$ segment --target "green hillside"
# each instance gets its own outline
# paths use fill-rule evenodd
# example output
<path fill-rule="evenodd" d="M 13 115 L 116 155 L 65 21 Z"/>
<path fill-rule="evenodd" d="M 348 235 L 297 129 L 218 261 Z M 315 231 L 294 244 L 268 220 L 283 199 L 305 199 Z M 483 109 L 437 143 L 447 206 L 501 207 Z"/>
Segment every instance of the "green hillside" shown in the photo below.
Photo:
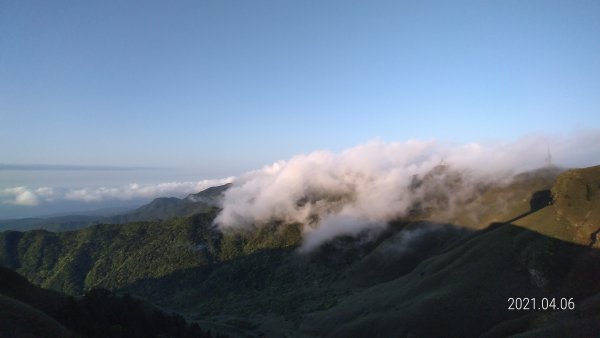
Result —
<path fill-rule="evenodd" d="M 220 186 L 210 187 L 198 193 L 191 194 L 182 199 L 173 197 L 163 197 L 154 199 L 153 201 L 134 210 L 112 216 L 71 215 L 41 218 L 7 219 L 0 220 L 0 231 L 13 230 L 17 231 L 38 230 L 44 230 L 56 232 L 78 230 L 92 225 L 103 224 L 122 224 L 132 222 L 164 220 L 176 217 L 186 217 L 201 213 L 207 212 L 211 209 L 219 205 L 224 193 L 232 184 L 226 184 Z"/>
<path fill-rule="evenodd" d="M 70 297 L 55 291 L 47 290 L 34 286 L 16 272 L 0 267 L 0 337 L 108 337 L 213 337 L 208 332 L 204 331 L 196 324 L 189 325 L 179 316 L 165 313 L 151 305 L 127 295 L 119 296 L 106 290 L 98 289 L 77 298 Z"/>
<path fill-rule="evenodd" d="M 448 166 L 436 168 L 422 178 L 417 178 L 416 184 L 423 193 L 423 197 L 416 202 L 413 212 L 416 219 L 426 219 L 446 223 L 455 224 L 474 229 L 486 228 L 490 223 L 503 222 L 540 208 L 541 206 L 532 207 L 533 195 L 537 192 L 539 197 L 543 197 L 545 192 L 549 195 L 555 180 L 563 170 L 556 167 L 547 167 L 519 174 L 509 179 L 498 182 L 494 182 L 490 180 L 474 181 L 468 179 L 468 173 L 454 172 Z M 547 202 L 543 206 L 547 206 Z"/>
<path fill-rule="evenodd" d="M 599 294 L 600 286 L 597 282 L 600 277 L 600 254 L 586 248 L 546 237 L 534 232 L 507 224 L 497 224 L 486 230 L 475 233 L 460 244 L 422 261 L 415 269 L 404 275 L 359 291 L 343 300 L 333 308 L 308 315 L 303 321 L 301 329 L 310 334 L 323 334 L 328 336 L 345 337 L 378 336 L 382 337 L 397 336 L 432 337 L 448 336 L 472 337 L 495 329 L 526 314 L 531 316 L 517 327 L 510 326 L 504 330 L 496 329 L 498 337 L 523 332 L 545 325 L 546 317 L 557 313 L 543 313 L 512 312 L 507 310 L 509 297 L 557 297 L 573 298 L 578 307 L 585 299 Z M 583 317 L 579 313 L 564 311 L 562 315 L 580 320 L 590 319 L 598 315 L 598 311 Z M 591 326 L 582 324 L 580 330 L 594 330 L 600 332 L 600 321 Z M 590 271 L 581 265 L 585 261 L 594 268 Z"/>
<path fill-rule="evenodd" d="M 77 231 L 56 233 L 40 230 L 25 232 L 8 231 L 0 233 L 0 264 L 18 271 L 40 286 L 76 295 L 92 288 L 103 287 L 113 289 L 125 286 L 139 279 L 158 277 L 182 269 L 209 264 L 212 257 L 208 251 L 216 239 L 212 237 L 215 233 L 211 228 L 210 223 L 214 217 L 215 211 L 187 219 L 175 219 L 167 223 L 158 222 L 99 225 Z"/>
<path fill-rule="evenodd" d="M 461 209 L 450 218 L 425 203 L 408 218 L 395 221 L 383 232 L 364 232 L 356 236 L 339 237 L 308 253 L 299 253 L 297 249 L 302 241 L 302 225 L 273 223 L 246 230 L 220 231 L 211 224 L 220 210 L 213 208 L 192 217 L 117 225 L 99 225 L 73 232 L 54 233 L 42 231 L 0 233 L 0 265 L 16 270 L 40 286 L 76 295 L 98 288 L 130 293 L 165 308 L 175 310 L 213 330 L 237 336 L 334 336 L 338 337 L 391 336 L 435 337 L 444 336 L 468 337 L 481 335 L 500 337 L 519 334 L 523 336 L 589 336 L 600 331 L 600 283 L 600 252 L 596 238 L 600 225 L 599 204 L 600 166 L 561 173 L 552 168 L 524 174 L 504 185 L 478 188 L 476 196 L 458 205 Z M 575 310 L 516 311 L 507 310 L 509 297 L 572 299 Z M 484 227 L 480 224 L 491 220 L 496 221 Z M 435 203 L 449 201 L 441 196 Z"/>
<path fill-rule="evenodd" d="M 73 332 L 66 327 L 50 314 L 57 314 L 62 307 L 66 305 L 67 297 L 54 291 L 40 289 L 32 285 L 24 278 L 16 273 L 5 268 L 0 267 L 0 324 L 0 336 L 5 337 L 74 337 Z"/>

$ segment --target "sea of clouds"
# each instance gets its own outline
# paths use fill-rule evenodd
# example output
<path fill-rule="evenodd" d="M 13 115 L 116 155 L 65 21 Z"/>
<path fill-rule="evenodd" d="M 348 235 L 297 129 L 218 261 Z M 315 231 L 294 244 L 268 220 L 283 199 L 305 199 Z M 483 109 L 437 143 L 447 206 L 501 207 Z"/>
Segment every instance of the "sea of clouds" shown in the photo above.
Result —
<path fill-rule="evenodd" d="M 550 164 L 566 168 L 600 165 L 600 131 L 587 131 L 567 136 L 531 135 L 512 142 L 499 142 L 452 144 L 431 140 L 411 140 L 403 142 L 386 142 L 375 140 L 340 152 L 318 151 L 296 156 L 235 177 L 211 180 L 146 184 L 130 184 L 112 187 L 70 188 L 33 187 L 19 186 L 0 189 L 0 203 L 4 205 L 34 206 L 62 201 L 93 203 L 111 200 L 126 200 L 184 195 L 201 191 L 209 187 L 233 182 L 222 201 L 222 210 L 214 222 L 222 229 L 253 228 L 273 221 L 286 222 L 298 222 L 304 225 L 304 248 L 310 248 L 341 234 L 355 234 L 366 229 L 384 228 L 389 220 L 406 215 L 416 200 L 423 197 L 424 190 L 413 189 L 415 177 L 423 177 L 441 164 L 447 165 L 469 182 L 476 183 L 486 182 L 491 183 L 508 182 L 515 174 L 546 166 Z M 433 189 L 445 189 L 442 182 Z M 453 190 L 449 195 L 461 193 Z"/>
<path fill-rule="evenodd" d="M 119 200 L 146 199 L 169 196 L 180 196 L 201 191 L 209 187 L 230 183 L 234 178 L 229 176 L 228 178 L 207 180 L 180 182 L 166 182 L 154 184 L 141 184 L 133 183 L 125 185 L 112 187 L 68 188 L 60 188 L 46 187 L 30 188 L 22 186 L 0 189 L 0 202 L 4 204 L 10 204 L 24 206 L 35 206 L 45 203 L 50 203 L 58 201 L 73 201 L 90 203 L 103 202 L 109 200 Z"/>

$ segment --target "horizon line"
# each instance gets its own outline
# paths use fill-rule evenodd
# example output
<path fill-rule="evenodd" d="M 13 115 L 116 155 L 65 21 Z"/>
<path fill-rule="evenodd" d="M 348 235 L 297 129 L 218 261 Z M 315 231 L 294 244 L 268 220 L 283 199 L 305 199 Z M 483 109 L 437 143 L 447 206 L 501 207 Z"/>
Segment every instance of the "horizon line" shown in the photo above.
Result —
<path fill-rule="evenodd" d="M 0 171 L 12 170 L 19 171 L 41 171 L 45 170 L 58 171 L 122 171 L 145 170 L 165 170 L 170 168 L 161 167 L 141 166 L 118 166 L 96 165 L 77 165 L 55 164 L 8 164 L 0 163 Z"/>

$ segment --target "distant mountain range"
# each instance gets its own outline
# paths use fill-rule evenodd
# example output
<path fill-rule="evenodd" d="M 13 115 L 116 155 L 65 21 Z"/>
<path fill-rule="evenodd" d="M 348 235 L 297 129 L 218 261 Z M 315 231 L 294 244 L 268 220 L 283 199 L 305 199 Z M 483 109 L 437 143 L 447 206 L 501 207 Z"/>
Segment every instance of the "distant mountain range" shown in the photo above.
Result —
<path fill-rule="evenodd" d="M 191 194 L 182 199 L 171 197 L 165 197 L 157 198 L 148 204 L 131 211 L 113 216 L 81 215 L 67 215 L 51 217 L 15 219 L 0 220 L 0 231 L 9 230 L 18 230 L 22 231 L 38 229 L 42 229 L 50 231 L 70 231 L 79 229 L 96 224 L 120 224 L 130 222 L 140 221 L 163 220 L 175 217 L 185 217 L 204 212 L 213 207 L 217 207 L 219 204 L 224 192 L 229 188 L 231 184 L 226 184 L 220 186 L 212 187 L 195 194 Z"/>
<path fill-rule="evenodd" d="M 141 221 L 160 220 L 164 220 L 176 217 L 186 217 L 205 212 L 212 208 L 220 206 L 220 203 L 223 197 L 223 193 L 231 186 L 231 183 L 223 185 L 209 188 L 195 194 L 191 194 L 182 199 L 172 197 L 168 198 L 159 198 L 155 199 L 150 203 L 128 213 L 111 217 L 104 223 L 123 223 Z"/>
<path fill-rule="evenodd" d="M 600 334 L 600 235 L 600 166 L 561 172 L 554 167 L 522 174 L 506 185 L 480 186 L 454 206 L 456 213 L 446 213 L 448 196 L 462 181 L 446 168 L 437 168 L 427 175 L 415 179 L 423 194 L 406 217 L 392 221 L 384 231 L 365 231 L 355 236 L 339 236 L 308 252 L 298 252 L 303 240 L 303 224 L 274 221 L 250 228 L 221 230 L 212 223 L 220 210 L 210 204 L 228 187 L 218 187 L 180 200 L 158 199 L 141 209 L 156 220 L 96 225 L 71 232 L 51 232 L 42 230 L 0 232 L 0 265 L 17 272 L 41 287 L 76 296 L 101 289 L 128 294 L 181 314 L 207 331 L 241 337 L 476 337 L 591 337 Z M 55 325 L 55 330 L 71 329 L 51 316 L 62 328 L 42 315 L 52 311 L 41 309 L 40 325 Z M 163 220 L 157 219 L 176 210 L 187 212 L 193 209 L 194 215 Z M 41 307 L 34 305 L 32 309 L 19 308 L 14 313 L 29 313 Z M 207 206 L 204 210 L 185 207 L 195 203 Z M 522 309 L 526 298 L 530 310 Z"/>

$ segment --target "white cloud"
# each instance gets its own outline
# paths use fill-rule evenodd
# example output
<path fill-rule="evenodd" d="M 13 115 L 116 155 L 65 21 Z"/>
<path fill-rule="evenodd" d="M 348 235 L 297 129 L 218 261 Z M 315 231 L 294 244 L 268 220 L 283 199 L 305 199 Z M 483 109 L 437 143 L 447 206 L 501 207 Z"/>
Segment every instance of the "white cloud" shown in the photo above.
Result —
<path fill-rule="evenodd" d="M 33 192 L 24 187 L 16 187 L 12 188 L 6 188 L 0 191 L 0 200 L 5 204 L 10 204 L 26 206 L 37 206 L 40 202 L 38 196 Z"/>
<path fill-rule="evenodd" d="M 54 194 L 54 189 L 49 187 L 40 187 L 35 190 L 36 195 L 41 196 L 47 198 L 51 198 Z"/>
<path fill-rule="evenodd" d="M 109 200 L 129 200 L 139 198 L 152 198 L 170 196 L 177 196 L 182 197 L 187 194 L 199 192 L 209 187 L 228 183 L 232 181 L 233 177 L 211 180 L 204 180 L 193 182 L 170 182 L 154 184 L 138 184 L 134 183 L 122 186 L 112 187 L 65 188 L 59 188 L 41 187 L 33 189 L 25 187 L 19 187 L 7 188 L 0 190 L 0 203 L 30 206 L 34 206 L 44 203 L 50 203 L 62 200 L 77 201 L 91 203 Z"/>
<path fill-rule="evenodd" d="M 136 198 L 150 198 L 174 196 L 180 196 L 201 191 L 209 187 L 229 183 L 233 180 L 233 176 L 224 179 L 204 180 L 193 182 L 169 182 L 154 184 L 141 184 L 133 183 L 128 185 L 117 187 L 99 187 L 91 188 L 71 189 L 65 192 L 64 198 L 68 200 L 90 202 L 96 202 L 113 199 L 124 200 L 128 200 Z"/>
<path fill-rule="evenodd" d="M 305 245 L 313 247 L 323 241 L 341 234 L 352 234 L 367 228 L 379 227 L 395 217 L 405 215 L 424 191 L 410 189 L 413 174 L 422 177 L 443 161 L 447 163 L 472 183 L 487 180 L 499 181 L 510 178 L 513 174 L 545 166 L 548 146 L 552 152 L 554 163 L 562 166 L 573 167 L 600 164 L 600 131 L 591 131 L 572 137 L 550 137 L 542 135 L 529 136 L 511 143 L 447 145 L 434 141 L 416 141 L 387 143 L 374 141 L 337 153 L 318 151 L 305 155 L 298 155 L 286 161 L 280 161 L 240 176 L 225 194 L 222 211 L 215 221 L 223 228 L 258 226 L 272 220 L 303 223 L 305 231 Z M 453 191 L 450 196 L 460 201 L 459 194 Z M 444 184 L 438 184 L 440 190 Z"/>

